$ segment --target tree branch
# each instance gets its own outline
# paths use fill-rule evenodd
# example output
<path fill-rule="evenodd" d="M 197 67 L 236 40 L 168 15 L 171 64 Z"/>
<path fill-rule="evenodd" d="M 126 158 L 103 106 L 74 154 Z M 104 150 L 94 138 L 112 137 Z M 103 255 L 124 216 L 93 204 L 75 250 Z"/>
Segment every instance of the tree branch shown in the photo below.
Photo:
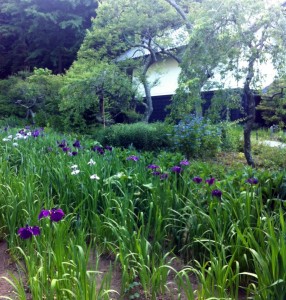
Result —
<path fill-rule="evenodd" d="M 168 3 L 175 9 L 182 18 L 183 19 L 188 30 L 190 32 L 192 31 L 193 27 L 192 25 L 189 21 L 186 14 L 185 13 L 183 9 L 179 6 L 175 0 L 164 0 Z"/>

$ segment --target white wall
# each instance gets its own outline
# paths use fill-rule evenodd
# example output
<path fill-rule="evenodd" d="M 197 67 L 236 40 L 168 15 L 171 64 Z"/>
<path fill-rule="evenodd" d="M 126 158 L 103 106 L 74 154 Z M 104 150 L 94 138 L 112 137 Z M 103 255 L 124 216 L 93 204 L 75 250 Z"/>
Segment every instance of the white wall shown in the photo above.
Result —
<path fill-rule="evenodd" d="M 151 86 L 151 95 L 153 96 L 170 95 L 175 94 L 175 91 L 178 85 L 178 78 L 181 70 L 178 64 L 175 60 L 171 58 L 165 59 L 167 60 L 159 61 L 151 66 L 147 72 L 148 80 Z M 138 84 L 139 91 L 142 96 L 145 96 L 143 85 L 138 83 L 138 81 L 136 78 L 136 72 L 135 75 L 134 82 Z"/>
<path fill-rule="evenodd" d="M 151 96 L 174 95 L 178 86 L 178 79 L 181 69 L 178 64 L 174 59 L 170 58 L 166 58 L 165 60 L 159 61 L 151 66 L 147 72 L 148 80 L 151 86 Z M 207 84 L 203 87 L 203 91 L 211 90 L 215 90 L 219 88 L 242 88 L 244 83 L 245 78 L 244 77 L 237 81 L 235 74 L 231 72 L 228 72 L 221 76 L 219 71 L 217 71 Z M 265 63 L 255 66 L 261 76 L 260 80 L 252 87 L 255 89 L 262 89 L 266 87 L 272 83 L 276 75 L 276 71 L 274 70 L 273 65 L 269 62 L 263 62 Z M 138 89 L 140 94 L 144 97 L 145 95 L 144 89 L 142 84 L 138 83 L 138 79 L 136 79 L 136 73 L 134 73 L 134 83 L 138 85 Z M 241 68 L 245 67 L 245 63 L 240 63 Z"/>

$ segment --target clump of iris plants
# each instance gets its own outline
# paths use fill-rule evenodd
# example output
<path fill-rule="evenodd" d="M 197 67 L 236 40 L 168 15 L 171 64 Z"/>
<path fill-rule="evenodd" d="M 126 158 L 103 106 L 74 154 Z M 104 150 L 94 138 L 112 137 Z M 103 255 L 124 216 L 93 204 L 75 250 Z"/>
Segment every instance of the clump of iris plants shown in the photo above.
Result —
<path fill-rule="evenodd" d="M 40 215 L 39 213 L 38 220 L 39 220 L 43 218 L 49 217 L 52 223 L 53 222 L 57 222 L 61 221 L 64 217 L 65 215 L 62 209 L 59 209 L 53 208 L 50 210 L 44 210 L 46 209 L 41 210 Z M 34 236 L 40 235 L 41 232 L 40 227 L 36 226 L 32 226 L 26 225 L 25 227 L 19 228 L 18 233 L 17 231 L 18 234 L 21 239 L 28 239 Z"/>

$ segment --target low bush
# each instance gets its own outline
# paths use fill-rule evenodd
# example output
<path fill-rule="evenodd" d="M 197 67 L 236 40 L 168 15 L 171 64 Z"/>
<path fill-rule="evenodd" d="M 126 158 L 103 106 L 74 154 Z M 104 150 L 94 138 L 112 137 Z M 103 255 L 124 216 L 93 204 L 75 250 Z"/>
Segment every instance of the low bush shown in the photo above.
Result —
<path fill-rule="evenodd" d="M 5 128 L 12 127 L 10 128 L 19 127 L 23 127 L 27 125 L 28 121 L 27 119 L 22 119 L 14 116 L 10 116 L 2 119 L 1 117 L 0 120 L 0 126 L 1 128 Z"/>
<path fill-rule="evenodd" d="M 253 153 L 256 154 L 257 158 L 257 164 L 260 168 L 271 169 L 282 169 L 286 168 L 286 159 L 285 161 L 286 150 L 285 148 L 277 147 L 272 147 L 265 145 L 260 144 L 262 143 L 255 143 L 257 144 L 253 144 Z"/>
<path fill-rule="evenodd" d="M 95 139 L 99 141 L 102 145 L 109 145 L 126 148 L 132 146 L 138 150 L 146 150 L 151 151 L 164 148 L 168 148 L 170 145 L 169 135 L 170 131 L 170 126 L 164 123 L 155 123 L 149 124 L 142 122 L 131 124 L 117 124 L 109 127 L 105 129 L 99 129 L 95 135 Z"/>
<path fill-rule="evenodd" d="M 236 124 L 234 123 L 226 122 L 222 122 L 219 126 L 221 130 L 221 149 L 224 151 L 238 151 L 243 149 L 244 148 L 241 149 L 243 133 L 242 135 L 242 128 Z"/>
<path fill-rule="evenodd" d="M 194 157 L 211 157 L 216 155 L 220 148 L 221 144 L 221 129 L 216 125 L 211 124 L 208 120 L 201 117 L 197 117 L 194 115 L 190 115 L 180 121 L 174 128 L 172 139 L 174 144 L 174 148 L 179 151 L 185 154 L 187 158 Z"/>

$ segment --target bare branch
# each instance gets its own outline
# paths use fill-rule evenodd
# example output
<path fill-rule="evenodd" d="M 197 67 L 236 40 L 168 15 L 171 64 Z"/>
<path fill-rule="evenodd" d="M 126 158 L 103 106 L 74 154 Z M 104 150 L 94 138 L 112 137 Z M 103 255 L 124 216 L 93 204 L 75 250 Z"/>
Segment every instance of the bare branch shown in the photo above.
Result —
<path fill-rule="evenodd" d="M 179 6 L 175 0 L 164 0 L 168 3 L 177 11 L 184 21 L 187 28 L 189 32 L 191 32 L 193 28 L 192 24 L 189 21 L 183 9 Z"/>

